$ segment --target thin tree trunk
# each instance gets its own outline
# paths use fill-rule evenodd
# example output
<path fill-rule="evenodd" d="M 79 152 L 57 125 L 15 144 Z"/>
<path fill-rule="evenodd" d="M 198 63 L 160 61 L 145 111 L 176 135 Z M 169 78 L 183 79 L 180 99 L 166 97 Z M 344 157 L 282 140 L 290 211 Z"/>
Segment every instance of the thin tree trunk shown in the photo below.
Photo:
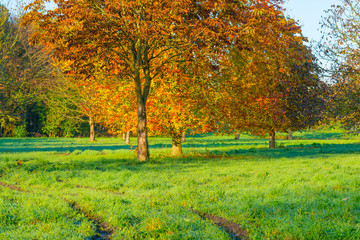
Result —
<path fill-rule="evenodd" d="M 269 148 L 275 148 L 275 132 L 276 131 L 272 130 L 270 132 L 269 144 Z"/>
<path fill-rule="evenodd" d="M 235 136 L 234 140 L 239 140 L 240 138 L 240 136 L 241 132 L 239 131 Z"/>
<path fill-rule="evenodd" d="M 137 156 L 139 161 L 148 161 L 149 159 L 148 135 L 147 130 L 147 124 L 146 107 L 145 102 L 142 98 L 138 97 L 137 102 L 138 121 L 137 132 L 138 137 L 137 144 L 138 142 L 137 151 Z"/>
<path fill-rule="evenodd" d="M 180 134 L 174 134 L 172 137 L 172 152 L 171 150 L 172 155 L 177 156 L 182 155 L 182 135 Z"/>
<path fill-rule="evenodd" d="M 131 133 L 131 131 L 127 131 L 126 136 L 126 144 L 130 144 L 130 139 L 132 131 Z"/>
<path fill-rule="evenodd" d="M 182 134 L 182 140 L 181 138 L 182 142 L 186 142 L 186 135 L 184 131 Z"/>
<path fill-rule="evenodd" d="M 126 133 L 123 133 L 122 138 L 125 142 L 126 140 Z"/>
<path fill-rule="evenodd" d="M 289 128 L 288 133 L 288 140 L 293 140 L 293 137 L 292 132 Z"/>
<path fill-rule="evenodd" d="M 94 120 L 92 116 L 89 117 L 90 133 L 90 140 L 91 142 L 95 141 L 95 124 Z"/>

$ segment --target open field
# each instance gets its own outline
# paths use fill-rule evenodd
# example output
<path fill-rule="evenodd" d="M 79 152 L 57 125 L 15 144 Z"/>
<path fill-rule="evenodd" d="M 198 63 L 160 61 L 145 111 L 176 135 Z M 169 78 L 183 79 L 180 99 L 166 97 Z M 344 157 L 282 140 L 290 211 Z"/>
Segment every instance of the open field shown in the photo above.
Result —
<path fill-rule="evenodd" d="M 360 139 L 333 131 L 294 133 L 295 140 L 277 140 L 277 149 L 267 149 L 268 140 L 242 135 L 239 141 L 233 140 L 233 136 L 206 136 L 190 137 L 184 145 L 185 156 L 181 158 L 170 157 L 171 138 L 149 138 L 152 161 L 144 164 L 137 163 L 135 151 L 116 138 L 103 138 L 92 144 L 86 139 L 45 138 L 22 139 L 0 138 L 0 239 L 210 239 L 229 239 L 237 237 L 215 224 L 216 219 L 228 220 L 241 228 L 240 236 L 245 239 L 360 239 Z"/>

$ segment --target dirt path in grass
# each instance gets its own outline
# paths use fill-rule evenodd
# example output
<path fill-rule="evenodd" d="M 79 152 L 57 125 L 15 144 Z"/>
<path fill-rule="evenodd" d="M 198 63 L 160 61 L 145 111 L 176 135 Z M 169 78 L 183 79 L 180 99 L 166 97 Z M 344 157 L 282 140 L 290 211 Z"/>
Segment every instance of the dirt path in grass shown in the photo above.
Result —
<path fill-rule="evenodd" d="M 111 235 L 116 231 L 110 227 L 110 224 L 101 220 L 101 218 L 92 214 L 88 212 L 82 207 L 74 201 L 70 201 L 66 199 L 64 199 L 69 205 L 70 207 L 79 213 L 83 214 L 96 226 L 95 235 L 92 236 L 86 239 L 91 240 L 107 240 L 111 239 Z"/>
<path fill-rule="evenodd" d="M 201 218 L 210 220 L 222 229 L 226 231 L 233 239 L 238 240 L 245 240 L 249 239 L 248 234 L 248 232 L 238 224 L 235 223 L 231 221 L 215 215 L 202 213 L 196 210 L 192 209 L 190 209 L 190 211 L 200 216 Z"/>

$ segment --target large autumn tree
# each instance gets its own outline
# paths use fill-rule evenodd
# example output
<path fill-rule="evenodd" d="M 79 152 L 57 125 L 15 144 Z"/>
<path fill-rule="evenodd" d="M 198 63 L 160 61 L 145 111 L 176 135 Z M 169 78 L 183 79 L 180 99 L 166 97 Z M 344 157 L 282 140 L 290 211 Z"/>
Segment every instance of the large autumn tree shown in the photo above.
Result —
<path fill-rule="evenodd" d="M 271 1 L 266 0 L 216 1 L 209 1 L 177 0 L 173 1 L 161 0 L 157 1 L 149 0 L 138 1 L 138 0 L 121 1 L 103 0 L 99 1 L 85 0 L 54 0 L 58 7 L 50 11 L 44 11 L 45 0 L 38 0 L 26 7 L 29 11 L 26 18 L 28 22 L 32 22 L 38 26 L 38 32 L 31 37 L 33 42 L 40 41 L 52 48 L 56 58 L 60 60 L 74 60 L 71 67 L 73 71 L 79 71 L 94 58 L 100 58 L 115 67 L 121 76 L 119 80 L 133 83 L 137 100 L 138 125 L 137 129 L 138 143 L 138 159 L 143 162 L 149 159 L 146 104 L 151 90 L 153 80 L 165 70 L 171 67 L 171 63 L 185 60 L 186 61 L 200 60 L 204 56 L 216 60 L 217 56 L 228 51 L 230 45 L 241 45 L 241 38 L 252 33 L 251 22 L 261 20 L 262 11 L 253 11 L 260 1 L 267 5 L 272 5 Z"/>

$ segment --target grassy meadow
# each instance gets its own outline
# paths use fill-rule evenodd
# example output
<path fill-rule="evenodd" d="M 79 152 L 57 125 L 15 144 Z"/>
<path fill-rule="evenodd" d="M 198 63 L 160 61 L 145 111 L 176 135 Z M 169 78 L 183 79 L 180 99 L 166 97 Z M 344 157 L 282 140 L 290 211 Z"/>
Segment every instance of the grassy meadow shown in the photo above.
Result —
<path fill-rule="evenodd" d="M 170 157 L 171 138 L 149 138 L 152 161 L 140 164 L 136 160 L 135 146 L 127 146 L 120 138 L 101 138 L 92 143 L 82 138 L 0 138 L 0 239 L 229 239 L 236 238 L 203 215 L 210 214 L 237 224 L 246 232 L 242 239 L 360 239 L 360 137 L 347 135 L 335 130 L 311 132 L 294 133 L 295 140 L 285 140 L 285 135 L 278 134 L 277 149 L 268 149 L 268 140 L 243 134 L 237 142 L 233 136 L 219 136 L 213 135 L 189 137 L 183 147 L 185 155 L 181 157 Z M 136 145 L 136 138 L 131 141 Z"/>

